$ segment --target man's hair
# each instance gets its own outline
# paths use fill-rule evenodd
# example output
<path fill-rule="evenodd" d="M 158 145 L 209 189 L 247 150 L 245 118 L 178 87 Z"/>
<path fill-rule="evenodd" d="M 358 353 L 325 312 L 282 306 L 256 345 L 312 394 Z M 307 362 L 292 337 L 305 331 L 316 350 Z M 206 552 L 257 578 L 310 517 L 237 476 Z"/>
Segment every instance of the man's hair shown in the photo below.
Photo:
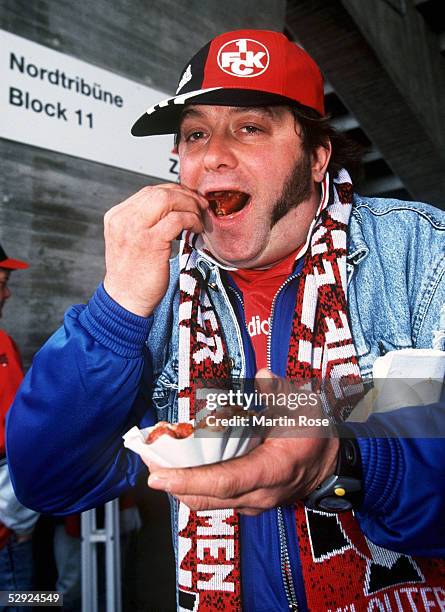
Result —
<path fill-rule="evenodd" d="M 301 127 L 301 135 L 303 147 L 307 154 L 311 154 L 314 150 L 320 146 L 326 146 L 330 140 L 332 147 L 332 153 L 327 169 L 332 177 L 336 176 L 340 169 L 345 168 L 350 174 L 353 181 L 360 179 L 363 173 L 362 158 L 364 151 L 363 146 L 349 137 L 345 134 L 338 131 L 330 124 L 330 117 L 326 116 L 322 117 L 319 113 L 311 108 L 300 105 L 293 105 L 289 108 Z"/>

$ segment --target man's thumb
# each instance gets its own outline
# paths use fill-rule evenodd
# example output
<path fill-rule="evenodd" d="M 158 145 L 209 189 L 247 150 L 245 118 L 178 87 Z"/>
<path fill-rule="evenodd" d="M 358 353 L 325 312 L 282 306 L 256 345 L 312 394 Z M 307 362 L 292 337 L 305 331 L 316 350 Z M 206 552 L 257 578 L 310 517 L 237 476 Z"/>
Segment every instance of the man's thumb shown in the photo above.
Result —
<path fill-rule="evenodd" d="M 266 393 L 277 392 L 280 387 L 282 383 L 283 379 L 276 375 L 266 368 L 261 368 L 257 373 L 255 379 L 255 385 L 261 393 Z"/>

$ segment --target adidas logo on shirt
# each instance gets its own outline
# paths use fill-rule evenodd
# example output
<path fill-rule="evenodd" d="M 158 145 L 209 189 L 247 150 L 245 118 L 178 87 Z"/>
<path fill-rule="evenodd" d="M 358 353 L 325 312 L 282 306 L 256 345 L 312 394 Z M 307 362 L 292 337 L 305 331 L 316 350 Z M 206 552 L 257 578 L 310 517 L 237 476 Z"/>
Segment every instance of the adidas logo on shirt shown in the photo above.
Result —
<path fill-rule="evenodd" d="M 251 337 L 263 334 L 267 336 L 269 334 L 270 318 L 261 321 L 259 316 L 255 314 L 247 325 L 248 332 Z"/>

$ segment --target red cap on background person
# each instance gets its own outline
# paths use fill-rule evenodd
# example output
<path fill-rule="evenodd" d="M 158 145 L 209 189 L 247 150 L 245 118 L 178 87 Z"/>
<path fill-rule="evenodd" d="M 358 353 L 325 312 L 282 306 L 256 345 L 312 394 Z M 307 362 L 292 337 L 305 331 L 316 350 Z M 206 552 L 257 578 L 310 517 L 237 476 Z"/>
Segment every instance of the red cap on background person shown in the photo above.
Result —
<path fill-rule="evenodd" d="M 324 116 L 324 91 L 322 74 L 314 60 L 298 45 L 288 40 L 284 34 L 266 30 L 237 30 L 219 35 L 206 44 L 186 65 L 181 74 L 175 96 L 170 97 L 149 108 L 133 125 L 131 132 L 134 136 L 176 133 L 180 117 L 186 104 L 204 104 L 241 107 L 248 106 L 292 105 L 299 104 L 315 110 L 320 116 Z"/>
<path fill-rule="evenodd" d="M 17 347 L 12 339 L 4 330 L 0 328 L 0 456 L 5 454 L 5 416 L 15 396 L 15 394 L 23 378 L 21 358 Z M 27 269 L 29 266 L 26 262 L 8 257 L 2 246 L 0 244 L 0 318 L 1 318 L 4 305 L 11 296 L 11 292 L 8 286 L 8 283 L 11 272 L 18 269 Z M 10 535 L 10 531 L 0 522 L 0 549 Z"/>
<path fill-rule="evenodd" d="M 15 270 L 28 268 L 29 264 L 23 261 L 8 257 L 8 256 L 2 246 L 0 244 L 0 316 L 1 318 L 4 304 L 11 296 L 11 292 L 8 286 L 8 283 L 11 272 Z"/>
<path fill-rule="evenodd" d="M 9 270 L 24 269 L 28 268 L 29 264 L 23 261 L 11 258 L 10 259 L 1 245 L 0 246 L 0 268 L 4 268 Z"/>

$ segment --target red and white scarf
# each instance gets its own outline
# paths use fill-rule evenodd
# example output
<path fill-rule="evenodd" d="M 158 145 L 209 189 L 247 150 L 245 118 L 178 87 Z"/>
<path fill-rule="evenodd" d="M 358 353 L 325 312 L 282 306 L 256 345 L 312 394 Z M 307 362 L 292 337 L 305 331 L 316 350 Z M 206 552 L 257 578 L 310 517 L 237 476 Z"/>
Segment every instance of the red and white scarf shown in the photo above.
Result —
<path fill-rule="evenodd" d="M 343 420 L 349 409 L 351 396 L 362 390 L 360 372 L 348 320 L 346 290 L 347 279 L 346 268 L 347 229 L 352 207 L 352 184 L 347 172 L 342 170 L 332 184 L 326 206 L 321 207 L 308 235 L 306 253 L 298 289 L 289 348 L 286 376 L 291 379 L 317 378 L 328 382 L 336 397 L 330 408 L 335 419 Z M 307 600 L 310 610 L 343 609 L 357 610 L 366 609 L 373 590 L 365 586 L 369 570 L 366 559 L 381 558 L 386 569 L 398 563 L 401 555 L 373 546 L 362 535 L 351 512 L 339 517 L 323 513 L 310 513 L 298 502 L 295 511 Z M 232 612 L 241 610 L 240 541 L 239 515 L 232 509 L 194 512 L 180 502 L 178 512 L 178 555 L 179 609 L 200 611 L 226 610 Z M 209 290 L 197 265 L 199 254 L 194 245 L 197 237 L 188 231 L 181 245 L 180 264 L 178 421 L 193 422 L 197 411 L 196 396 L 197 383 L 201 380 L 226 381 L 231 377 L 230 359 L 221 325 L 208 294 Z M 324 529 L 313 530 L 322 520 L 337 524 L 343 545 L 332 551 L 330 536 L 314 546 Z M 412 584 L 414 574 L 424 581 L 426 572 L 411 560 L 408 564 L 410 570 L 415 566 L 419 572 L 400 574 L 398 582 Z M 323 588 L 323 573 L 326 569 L 332 572 L 329 590 Z M 351 580 L 351 572 L 361 564 L 363 579 Z M 327 553 L 317 556 L 325 546 Z"/>

